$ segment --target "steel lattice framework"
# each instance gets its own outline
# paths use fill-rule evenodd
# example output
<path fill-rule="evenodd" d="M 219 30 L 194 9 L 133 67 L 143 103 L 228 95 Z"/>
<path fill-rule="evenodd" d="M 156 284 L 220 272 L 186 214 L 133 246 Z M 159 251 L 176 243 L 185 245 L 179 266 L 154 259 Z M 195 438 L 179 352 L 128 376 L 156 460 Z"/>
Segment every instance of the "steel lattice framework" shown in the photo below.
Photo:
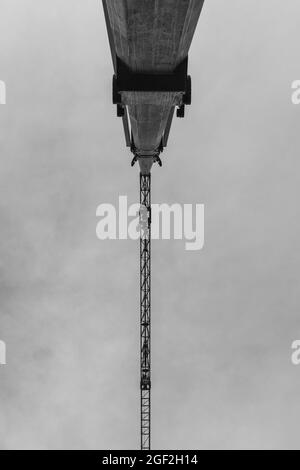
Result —
<path fill-rule="evenodd" d="M 150 440 L 151 402 L 150 398 L 151 390 L 151 173 L 147 174 L 140 174 L 140 378 L 141 400 L 141 450 L 150 450 Z"/>

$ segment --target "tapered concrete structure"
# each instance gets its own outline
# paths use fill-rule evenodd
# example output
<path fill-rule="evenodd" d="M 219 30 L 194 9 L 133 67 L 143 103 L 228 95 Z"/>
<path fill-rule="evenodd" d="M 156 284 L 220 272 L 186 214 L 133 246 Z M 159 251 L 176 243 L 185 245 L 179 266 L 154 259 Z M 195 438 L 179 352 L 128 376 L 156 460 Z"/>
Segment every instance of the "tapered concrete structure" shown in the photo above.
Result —
<path fill-rule="evenodd" d="M 205 0 L 104 0 L 107 10 L 107 14 L 111 31 L 111 44 L 113 56 L 117 55 L 129 68 L 132 72 L 153 74 L 164 73 L 169 74 L 173 72 L 179 64 L 187 58 L 192 39 L 203 4 Z M 180 106 L 182 102 L 182 92 L 151 92 L 123 91 L 122 96 L 122 103 L 127 106 L 132 133 L 137 154 L 142 155 L 151 154 L 157 150 L 164 136 L 168 119 L 175 106 Z"/>

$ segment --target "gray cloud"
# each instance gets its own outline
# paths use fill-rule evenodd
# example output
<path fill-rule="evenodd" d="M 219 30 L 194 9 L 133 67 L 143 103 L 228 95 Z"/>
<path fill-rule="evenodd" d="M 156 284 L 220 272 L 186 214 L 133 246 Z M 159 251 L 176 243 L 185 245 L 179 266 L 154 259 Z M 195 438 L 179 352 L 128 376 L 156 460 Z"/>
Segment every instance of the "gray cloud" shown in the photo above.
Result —
<path fill-rule="evenodd" d="M 298 435 L 300 371 L 290 363 L 291 342 L 299 337 L 299 218 L 297 214 L 300 172 L 298 135 L 300 108 L 291 105 L 291 82 L 299 77 L 299 1 L 209 0 L 204 7 L 190 55 L 190 67 L 193 78 L 193 104 L 184 120 L 174 121 L 162 169 L 153 169 L 153 202 L 205 203 L 206 213 L 206 241 L 204 250 L 198 253 L 186 252 L 182 242 L 155 241 L 153 245 L 153 448 L 300 448 Z M 0 23 L 0 78 L 7 83 L 7 105 L 0 108 L 0 229 L 0 338 L 7 342 L 7 366 L 0 368 L 0 448 L 135 448 L 138 444 L 139 421 L 138 360 L 138 244 L 131 241 L 101 242 L 95 237 L 96 207 L 102 202 L 115 202 L 120 194 L 127 194 L 132 203 L 137 199 L 138 173 L 130 168 L 130 156 L 124 145 L 122 128 L 110 100 L 112 65 L 100 2 L 72 0 L 33 1 L 2 0 Z"/>

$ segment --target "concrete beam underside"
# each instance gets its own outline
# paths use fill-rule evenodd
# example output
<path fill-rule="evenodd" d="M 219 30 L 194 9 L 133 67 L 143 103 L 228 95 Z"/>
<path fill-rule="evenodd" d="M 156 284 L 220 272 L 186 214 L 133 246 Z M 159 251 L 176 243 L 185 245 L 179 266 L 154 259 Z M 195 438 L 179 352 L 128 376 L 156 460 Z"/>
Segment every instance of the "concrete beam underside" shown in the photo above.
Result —
<path fill-rule="evenodd" d="M 154 73 L 168 73 L 173 72 L 177 65 L 187 56 L 203 4 L 205 0 L 106 0 L 107 9 L 114 41 L 115 53 L 135 72 Z M 156 151 L 162 139 L 170 111 L 173 105 L 180 105 L 182 101 L 182 94 L 174 92 L 158 92 L 154 93 L 136 92 L 124 92 L 121 99 L 128 107 L 130 121 L 134 140 L 138 153 L 142 154 Z"/>

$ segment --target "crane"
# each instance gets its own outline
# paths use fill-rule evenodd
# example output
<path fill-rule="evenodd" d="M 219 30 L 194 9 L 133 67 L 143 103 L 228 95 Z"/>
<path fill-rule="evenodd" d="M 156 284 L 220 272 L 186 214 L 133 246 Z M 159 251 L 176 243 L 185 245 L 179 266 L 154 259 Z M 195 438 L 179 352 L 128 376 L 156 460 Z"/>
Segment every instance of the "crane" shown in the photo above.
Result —
<path fill-rule="evenodd" d="M 191 78 L 188 74 L 188 54 L 191 43 L 204 2 L 203 0 L 131 0 L 102 0 L 114 71 L 112 83 L 112 100 L 116 108 L 117 116 L 122 119 L 126 145 L 133 153 L 132 166 L 138 161 L 140 169 L 140 345 L 140 422 L 141 450 L 150 450 L 151 446 L 151 169 L 154 163 L 162 166 L 161 154 L 167 145 L 175 109 L 177 117 L 181 118 L 185 117 L 185 106 L 191 104 Z"/>

